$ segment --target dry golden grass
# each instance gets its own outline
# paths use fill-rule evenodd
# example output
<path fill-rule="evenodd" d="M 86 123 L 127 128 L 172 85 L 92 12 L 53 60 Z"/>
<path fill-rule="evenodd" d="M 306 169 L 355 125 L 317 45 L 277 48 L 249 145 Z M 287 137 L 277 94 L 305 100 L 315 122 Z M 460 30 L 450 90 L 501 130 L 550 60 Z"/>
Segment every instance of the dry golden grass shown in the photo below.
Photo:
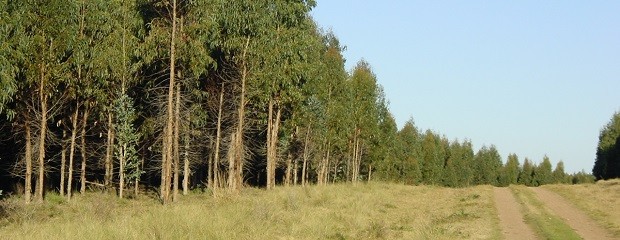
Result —
<path fill-rule="evenodd" d="M 599 181 L 595 184 L 569 185 L 549 185 L 544 187 L 557 193 L 574 203 L 577 207 L 581 209 L 600 224 L 614 233 L 614 236 L 620 238 L 620 210 L 618 210 L 618 206 L 620 206 L 620 179 L 604 181 Z"/>
<path fill-rule="evenodd" d="M 9 215 L 13 217 L 0 222 L 0 236 L 6 239 L 497 239 L 501 238 L 493 197 L 492 187 L 484 186 L 462 189 L 453 189 L 425 186 L 409 186 L 379 183 L 366 184 L 299 187 L 279 187 L 272 191 L 247 188 L 237 195 L 223 196 L 215 199 L 209 194 L 194 194 L 182 197 L 179 202 L 168 206 L 162 206 L 155 200 L 144 198 L 136 200 L 119 200 L 112 196 L 96 193 L 76 197 L 70 204 L 51 196 L 51 201 L 43 205 L 23 206 Z"/>

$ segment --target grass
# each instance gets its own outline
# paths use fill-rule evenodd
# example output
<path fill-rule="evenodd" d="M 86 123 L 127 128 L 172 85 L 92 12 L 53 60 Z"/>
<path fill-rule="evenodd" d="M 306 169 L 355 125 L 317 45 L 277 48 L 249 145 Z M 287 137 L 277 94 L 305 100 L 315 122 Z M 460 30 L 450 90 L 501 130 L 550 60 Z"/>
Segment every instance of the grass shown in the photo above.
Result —
<path fill-rule="evenodd" d="M 154 199 L 144 197 L 133 200 L 120 200 L 113 196 L 100 193 L 89 193 L 68 202 L 57 196 L 47 196 L 47 203 L 24 206 L 18 198 L 10 198 L 2 202 L 5 217 L 0 222 L 0 236 L 9 239 L 312 239 L 497 239 L 501 237 L 496 211 L 494 207 L 492 187 L 484 186 L 462 189 L 454 189 L 426 186 L 410 186 L 381 183 L 300 187 L 279 187 L 271 191 L 249 188 L 236 195 L 227 195 L 216 198 L 207 193 L 197 193 L 182 197 L 178 203 L 163 207 Z"/>
<path fill-rule="evenodd" d="M 620 238 L 620 212 L 617 208 L 620 204 L 620 179 L 604 181 L 597 182 L 596 184 L 571 185 L 551 185 L 544 187 L 559 194 L 573 203 L 574 205 L 582 210 L 601 225 L 614 234 L 614 237 Z"/>
<path fill-rule="evenodd" d="M 559 217 L 551 213 L 539 199 L 535 196 L 533 191 L 524 186 L 519 186 L 511 185 L 510 187 L 517 200 L 521 205 L 525 217 L 525 221 L 530 225 L 537 234 L 545 239 L 567 240 L 572 239 L 578 240 L 582 238 Z"/>

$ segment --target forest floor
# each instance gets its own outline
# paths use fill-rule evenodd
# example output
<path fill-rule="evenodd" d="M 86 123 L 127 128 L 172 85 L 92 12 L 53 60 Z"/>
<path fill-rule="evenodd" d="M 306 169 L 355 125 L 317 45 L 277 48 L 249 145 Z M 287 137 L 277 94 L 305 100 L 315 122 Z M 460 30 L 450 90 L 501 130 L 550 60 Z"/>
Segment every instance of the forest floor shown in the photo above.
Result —
<path fill-rule="evenodd" d="M 167 206 L 163 206 L 153 197 L 141 196 L 136 199 L 119 199 L 113 195 L 97 192 L 78 194 L 68 203 L 62 196 L 48 194 L 46 203 L 25 205 L 19 197 L 11 197 L 0 202 L 0 235 L 2 239 L 583 239 L 620 239 L 620 212 L 615 208 L 620 202 L 620 180 L 618 184 L 556 185 L 534 188 L 515 186 L 504 188 L 485 186 L 455 189 L 430 186 L 411 186 L 385 183 L 341 184 L 325 186 L 281 187 L 268 191 L 263 189 L 247 188 L 236 194 L 223 194 L 215 199 L 210 192 L 194 192 Z"/>

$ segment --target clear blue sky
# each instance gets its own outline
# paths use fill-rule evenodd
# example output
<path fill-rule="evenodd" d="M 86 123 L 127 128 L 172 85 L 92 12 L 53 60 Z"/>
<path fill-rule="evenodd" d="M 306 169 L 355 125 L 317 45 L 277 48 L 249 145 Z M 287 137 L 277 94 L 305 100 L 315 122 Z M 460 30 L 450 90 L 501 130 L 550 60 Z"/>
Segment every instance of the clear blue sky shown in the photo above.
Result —
<path fill-rule="evenodd" d="M 599 131 L 620 108 L 620 1 L 424 1 L 402 0 L 379 1 L 357 0 L 318 0 L 318 6 L 311 12 L 314 18 L 324 29 L 332 29 L 347 49 L 344 53 L 349 70 L 362 58 L 370 63 L 390 102 L 390 108 L 400 128 L 411 116 L 420 129 L 431 129 L 453 139 L 471 139 L 476 150 L 483 145 L 495 144 L 504 158 L 510 153 L 518 153 L 521 163 L 525 156 L 539 163 L 546 153 L 554 165 L 560 160 L 565 161 L 566 172 L 592 171 Z"/>

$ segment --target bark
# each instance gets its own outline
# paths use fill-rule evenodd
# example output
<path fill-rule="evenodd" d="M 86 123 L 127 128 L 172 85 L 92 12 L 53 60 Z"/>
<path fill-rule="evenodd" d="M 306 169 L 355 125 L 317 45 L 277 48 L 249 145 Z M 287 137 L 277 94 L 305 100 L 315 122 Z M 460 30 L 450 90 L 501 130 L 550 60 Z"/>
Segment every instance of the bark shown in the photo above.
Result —
<path fill-rule="evenodd" d="M 71 140 L 70 141 L 68 172 L 67 183 L 67 196 L 68 200 L 71 200 L 72 194 L 72 190 L 73 170 L 73 166 L 76 141 L 77 129 L 77 120 L 79 112 L 79 105 L 76 104 L 76 109 L 71 118 L 72 124 Z"/>
<path fill-rule="evenodd" d="M 114 142 L 114 134 L 113 127 L 114 129 L 112 118 L 113 120 L 112 111 L 108 111 L 108 119 L 107 140 L 105 160 L 105 171 L 104 184 L 107 190 L 111 189 L 111 184 L 113 176 L 113 161 L 112 161 Z"/>
<path fill-rule="evenodd" d="M 271 189 L 275 187 L 275 171 L 277 164 L 277 148 L 279 127 L 281 112 L 281 108 L 274 105 L 278 105 L 275 100 L 271 99 L 269 105 L 269 121 L 268 125 L 267 152 L 267 174 L 268 180 L 267 185 L 267 189 Z M 277 107 L 276 116 L 273 116 L 274 107 Z"/>
<path fill-rule="evenodd" d="M 232 137 L 232 143 L 229 150 L 229 167 L 228 186 L 231 191 L 237 191 L 243 186 L 243 170 L 245 158 L 243 134 L 244 136 L 246 95 L 246 83 L 248 76 L 248 68 L 246 58 L 247 51 L 249 47 L 250 40 L 249 36 L 246 40 L 246 44 L 242 54 L 241 71 L 241 89 L 237 116 L 238 120 L 235 127 L 235 132 Z"/>
<path fill-rule="evenodd" d="M 166 123 L 164 131 L 164 137 L 162 147 L 162 164 L 161 168 L 162 172 L 162 179 L 160 189 L 161 198 L 164 204 L 168 203 L 170 199 L 170 178 L 171 166 L 173 158 L 173 129 L 174 125 L 173 112 L 175 80 L 176 48 L 175 44 L 177 27 L 176 28 L 177 8 L 177 0 L 172 0 L 172 22 L 170 42 L 170 60 L 169 79 L 168 94 L 166 108 Z"/>
<path fill-rule="evenodd" d="M 185 136 L 184 143 L 184 160 L 183 181 L 183 195 L 188 195 L 189 187 L 190 167 L 189 157 L 190 139 L 190 135 L 189 126 L 191 123 L 191 112 L 187 110 L 187 114 L 186 118 L 188 122 L 185 128 L 184 135 Z"/>
<path fill-rule="evenodd" d="M 274 104 L 273 98 L 269 100 L 268 112 L 267 141 L 266 140 L 267 148 L 267 170 L 266 168 L 267 174 L 267 189 L 272 189 L 275 185 L 275 171 L 273 171 L 274 159 L 273 153 L 274 154 L 273 146 L 272 148 L 273 142 L 274 120 L 273 112 Z"/>
<path fill-rule="evenodd" d="M 66 147 L 65 143 L 66 135 L 66 130 L 63 130 L 61 148 L 61 155 L 60 184 L 60 195 L 64 197 L 65 191 L 65 182 L 66 162 Z"/>
<path fill-rule="evenodd" d="M 307 166 L 309 155 L 308 149 L 309 144 L 310 132 L 310 126 L 308 126 L 304 142 L 303 164 L 302 169 L 302 178 L 301 182 L 302 186 L 305 186 L 307 181 Z"/>
<path fill-rule="evenodd" d="M 121 147 L 119 157 L 119 198 L 123 198 L 125 186 L 125 173 L 126 153 L 127 145 L 125 142 Z"/>
<path fill-rule="evenodd" d="M 174 174 L 173 181 L 173 202 L 176 202 L 178 199 L 179 179 L 180 155 L 179 157 L 180 149 L 179 138 L 180 132 L 179 134 L 180 126 L 180 84 L 177 84 L 176 89 L 175 109 L 174 120 L 175 120 L 174 125 L 174 129 L 173 154 L 174 164 L 173 162 L 174 171 L 173 176 Z"/>
<path fill-rule="evenodd" d="M 215 150 L 214 157 L 211 164 L 211 178 L 213 179 L 212 184 L 212 190 L 215 196 L 218 186 L 219 188 L 219 171 L 219 167 L 220 155 L 219 157 L 220 149 L 220 145 L 222 140 L 221 135 L 221 126 L 222 116 L 224 97 L 224 85 L 223 83 L 220 91 L 218 111 L 217 124 L 216 137 Z"/>
<path fill-rule="evenodd" d="M 287 161 L 285 181 L 286 186 L 290 186 L 292 183 L 292 171 L 293 171 L 292 167 L 292 163 L 293 157 L 291 153 L 288 153 L 287 156 Z"/>
<path fill-rule="evenodd" d="M 44 65 L 45 64 L 41 63 L 41 70 L 39 90 L 39 96 L 41 107 L 40 130 L 38 152 L 38 180 L 35 192 L 35 197 L 39 202 L 43 202 L 44 183 L 45 169 L 45 148 L 47 128 L 47 101 L 48 97 L 45 91 L 45 87 L 46 83 L 45 78 L 45 70 Z M 50 42 L 50 49 L 52 48 Z"/>
<path fill-rule="evenodd" d="M 26 120 L 24 124 L 25 132 L 26 143 L 25 150 L 25 156 L 24 156 L 26 164 L 25 189 L 24 191 L 25 195 L 25 204 L 29 204 L 31 200 L 32 188 L 32 140 L 30 122 L 29 120 Z"/>
<path fill-rule="evenodd" d="M 80 149 L 82 159 L 81 166 L 81 174 L 80 178 L 81 180 L 81 184 L 80 193 L 84 195 L 86 188 L 86 166 L 87 162 L 86 141 L 86 136 L 87 122 L 89 114 L 89 112 L 88 101 L 85 103 L 82 121 L 81 137 L 81 151 Z"/>

